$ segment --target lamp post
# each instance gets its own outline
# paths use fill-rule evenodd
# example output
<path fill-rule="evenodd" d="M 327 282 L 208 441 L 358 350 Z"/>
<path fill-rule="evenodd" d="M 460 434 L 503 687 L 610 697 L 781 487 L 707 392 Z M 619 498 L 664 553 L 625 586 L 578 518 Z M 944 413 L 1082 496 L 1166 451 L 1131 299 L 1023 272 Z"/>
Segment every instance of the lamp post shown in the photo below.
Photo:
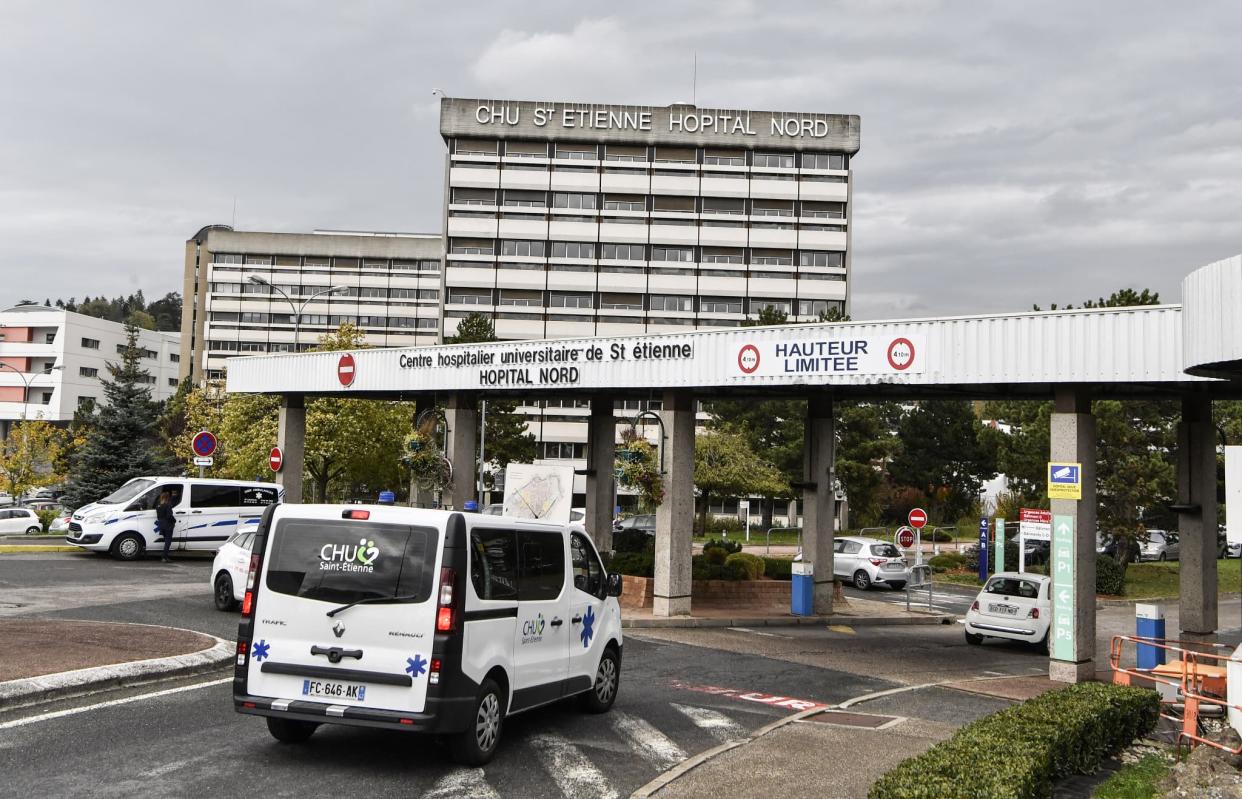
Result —
<path fill-rule="evenodd" d="M 299 305 L 282 289 L 264 278 L 257 275 L 249 275 L 248 281 L 255 284 L 264 285 L 277 292 L 289 303 L 294 312 L 294 352 L 300 351 L 300 316 L 307 305 L 315 299 L 321 296 L 334 293 L 339 291 L 348 290 L 348 286 L 332 286 L 318 291 L 312 294 Z"/>
<path fill-rule="evenodd" d="M 21 422 L 27 421 L 27 408 L 29 396 L 29 392 L 33 378 L 43 374 L 49 374 L 54 371 L 60 371 L 64 369 L 64 365 L 58 365 L 46 368 L 38 372 L 30 373 L 29 380 L 26 373 L 7 363 L 0 362 L 0 369 L 7 369 L 17 374 L 23 383 L 24 388 L 22 402 Z"/>

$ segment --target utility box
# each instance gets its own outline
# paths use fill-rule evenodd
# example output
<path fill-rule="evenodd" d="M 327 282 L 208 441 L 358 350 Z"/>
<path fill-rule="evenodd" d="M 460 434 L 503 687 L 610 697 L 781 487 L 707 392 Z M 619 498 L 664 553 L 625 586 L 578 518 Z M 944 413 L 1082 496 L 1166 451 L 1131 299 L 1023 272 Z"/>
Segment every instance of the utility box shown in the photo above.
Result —
<path fill-rule="evenodd" d="M 1242 736 L 1242 712 L 1236 708 L 1242 703 L 1242 646 L 1239 646 L 1234 652 L 1226 665 L 1227 692 L 1227 701 L 1230 706 L 1228 713 L 1229 724 Z"/>
<path fill-rule="evenodd" d="M 1159 604 L 1140 604 L 1135 605 L 1136 619 L 1136 636 L 1149 639 L 1155 639 L 1161 642 L 1166 638 L 1166 625 L 1164 607 Z M 1140 643 L 1136 647 L 1136 667 L 1141 670 L 1150 670 L 1166 662 L 1166 649 Z"/>
<path fill-rule="evenodd" d="M 791 577 L 792 588 L 791 613 L 796 616 L 814 616 L 814 594 L 813 563 L 797 561 L 792 564 Z"/>

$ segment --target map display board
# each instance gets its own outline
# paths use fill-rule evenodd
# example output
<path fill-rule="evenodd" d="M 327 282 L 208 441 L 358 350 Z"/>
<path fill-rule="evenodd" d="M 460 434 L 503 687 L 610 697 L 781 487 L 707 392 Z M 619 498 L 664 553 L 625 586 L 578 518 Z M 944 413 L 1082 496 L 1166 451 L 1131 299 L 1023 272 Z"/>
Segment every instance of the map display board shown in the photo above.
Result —
<path fill-rule="evenodd" d="M 506 467 L 503 515 L 520 518 L 527 518 L 566 523 L 570 520 L 573 492 L 574 468 L 569 464 L 513 464 Z"/>

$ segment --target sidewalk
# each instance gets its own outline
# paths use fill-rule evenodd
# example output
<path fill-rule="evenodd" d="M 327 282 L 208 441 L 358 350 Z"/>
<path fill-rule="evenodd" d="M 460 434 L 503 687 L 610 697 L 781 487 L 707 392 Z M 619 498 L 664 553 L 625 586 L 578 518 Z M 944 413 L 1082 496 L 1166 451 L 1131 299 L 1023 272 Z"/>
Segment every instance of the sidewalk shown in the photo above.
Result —
<path fill-rule="evenodd" d="M 906 611 L 889 603 L 852 597 L 845 601 L 839 598 L 834 601 L 834 614 L 818 616 L 793 616 L 787 606 L 749 607 L 724 607 L 712 605 L 693 606 L 691 616 L 655 617 L 651 608 L 622 608 L 622 628 L 667 628 L 832 625 L 863 626 L 949 624 L 956 618 L 951 614 L 930 613 L 924 610 Z"/>
<path fill-rule="evenodd" d="M 63 620 L 0 618 L 0 641 L 4 642 L 4 655 L 0 662 L 0 711 L 110 688 L 163 678 L 189 675 L 216 668 L 231 661 L 234 649 L 230 643 L 198 632 L 163 626 Z"/>

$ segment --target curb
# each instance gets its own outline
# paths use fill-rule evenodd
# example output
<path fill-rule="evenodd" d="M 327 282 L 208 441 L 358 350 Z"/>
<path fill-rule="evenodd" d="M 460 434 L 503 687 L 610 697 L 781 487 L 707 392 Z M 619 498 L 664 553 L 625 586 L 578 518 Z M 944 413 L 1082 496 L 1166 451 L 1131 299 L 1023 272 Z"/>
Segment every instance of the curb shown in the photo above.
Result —
<path fill-rule="evenodd" d="M 70 545 L 46 545 L 30 544 L 10 545 L 0 544 L 0 554 L 13 553 L 45 553 L 68 552 L 78 552 L 85 551 L 76 546 Z"/>
<path fill-rule="evenodd" d="M 1166 596 L 1135 598 L 1097 599 L 1097 607 L 1122 607 L 1141 603 L 1178 602 L 1180 597 L 1174 595 Z M 1242 597 L 1242 593 L 1236 592 L 1218 593 L 1218 599 L 1235 599 Z"/>
<path fill-rule="evenodd" d="M 718 618 L 708 618 L 688 616 L 661 618 L 622 619 L 622 629 L 754 627 L 824 626 L 834 624 L 842 624 L 854 627 L 913 625 L 939 625 L 950 624 L 956 617 L 951 614 L 923 614 L 916 617 L 894 616 L 861 617 L 843 616 L 789 616 Z"/>
<path fill-rule="evenodd" d="M 171 678 L 189 676 L 209 671 L 232 661 L 234 656 L 234 644 L 214 636 L 207 636 L 215 640 L 214 645 L 194 653 L 94 667 L 15 680 L 0 682 L 0 708 L 10 710 L 119 687 L 123 687 Z M 186 630 L 201 635 L 206 633 Z M 132 625 L 153 627 L 158 625 Z"/>

